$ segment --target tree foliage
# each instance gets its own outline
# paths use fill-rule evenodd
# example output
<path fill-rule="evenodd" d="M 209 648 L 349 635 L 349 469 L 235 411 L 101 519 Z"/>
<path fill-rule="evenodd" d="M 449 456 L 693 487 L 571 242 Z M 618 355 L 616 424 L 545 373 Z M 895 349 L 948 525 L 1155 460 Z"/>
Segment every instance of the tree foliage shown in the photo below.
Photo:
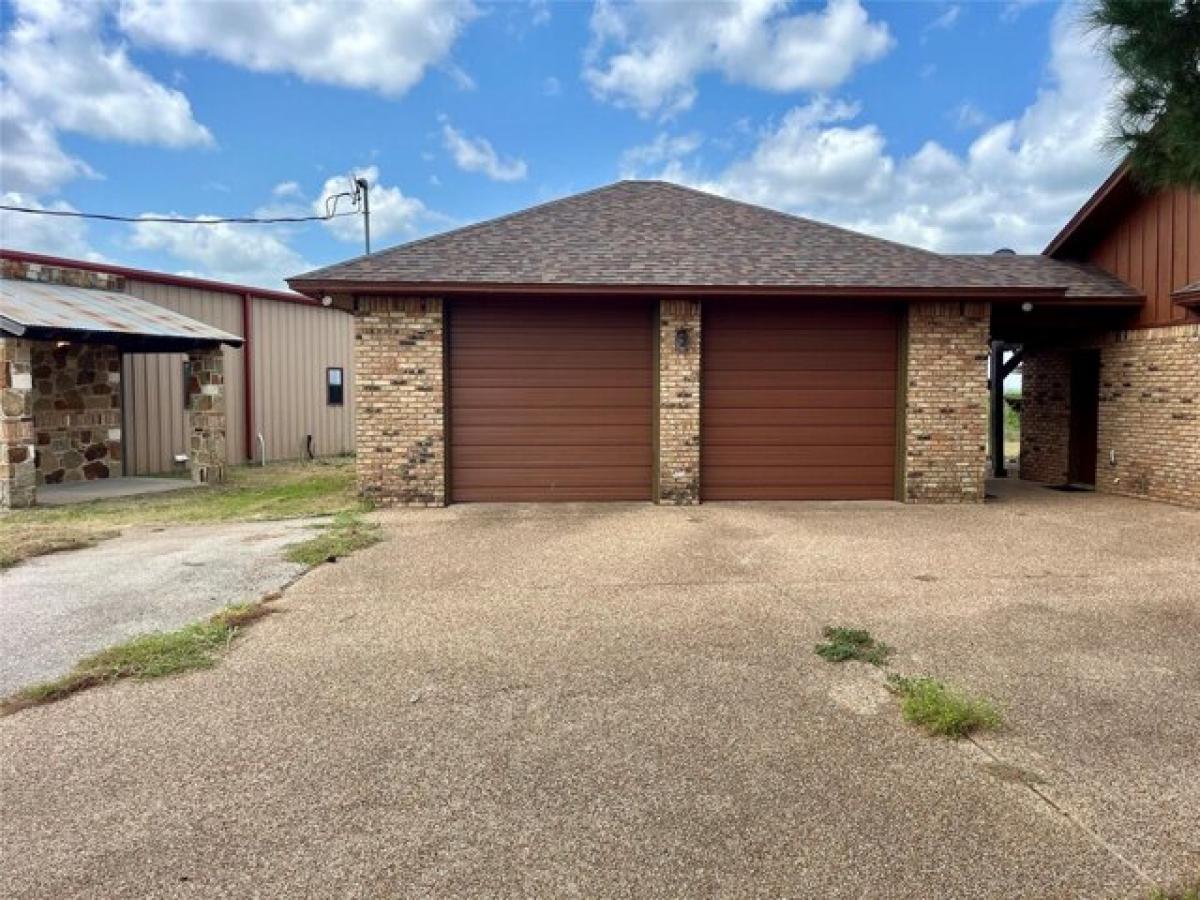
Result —
<path fill-rule="evenodd" d="M 1120 107 L 1113 121 L 1113 141 L 1128 152 L 1133 173 L 1151 188 L 1178 185 L 1200 187 L 1200 0 L 1099 0 L 1092 14 L 1093 24 L 1105 33 L 1109 53 L 1124 81 L 1120 96 Z"/>

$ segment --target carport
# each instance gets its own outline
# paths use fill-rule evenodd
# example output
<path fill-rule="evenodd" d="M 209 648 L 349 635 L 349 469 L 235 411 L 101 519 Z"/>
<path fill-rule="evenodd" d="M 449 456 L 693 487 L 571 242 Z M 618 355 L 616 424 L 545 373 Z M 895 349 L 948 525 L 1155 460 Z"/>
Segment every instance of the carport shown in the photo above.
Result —
<path fill-rule="evenodd" d="M 171 310 L 127 294 L 57 284 L 0 280 L 0 509 L 35 505 L 39 486 L 91 481 L 123 475 L 123 410 L 122 359 L 126 354 L 187 353 L 185 394 L 190 444 L 186 462 L 194 482 L 217 482 L 224 477 L 226 431 L 222 345 L 241 346 L 242 339 Z"/>

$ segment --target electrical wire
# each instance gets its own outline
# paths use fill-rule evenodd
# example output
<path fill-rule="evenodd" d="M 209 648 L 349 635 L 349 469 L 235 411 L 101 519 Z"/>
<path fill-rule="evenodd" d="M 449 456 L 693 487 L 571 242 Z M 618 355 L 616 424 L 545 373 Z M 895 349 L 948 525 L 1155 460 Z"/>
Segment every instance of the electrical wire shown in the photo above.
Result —
<path fill-rule="evenodd" d="M 326 221 L 330 219 L 360 214 L 359 210 L 354 210 L 302 217 L 268 217 L 192 218 L 145 216 L 136 217 L 62 210 L 31 208 L 4 204 L 0 206 L 0 210 L 19 213 L 100 220 L 104 221 L 134 223 L 144 222 L 155 223 L 207 225 L 226 224 L 269 224 L 298 223 L 314 221 Z"/>

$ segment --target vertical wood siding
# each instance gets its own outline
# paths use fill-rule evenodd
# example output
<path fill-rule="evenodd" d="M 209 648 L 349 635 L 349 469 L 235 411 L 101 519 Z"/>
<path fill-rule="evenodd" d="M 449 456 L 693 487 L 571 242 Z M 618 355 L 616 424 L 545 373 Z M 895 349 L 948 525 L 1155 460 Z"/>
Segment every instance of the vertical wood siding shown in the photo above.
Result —
<path fill-rule="evenodd" d="M 317 456 L 351 453 L 354 449 L 353 316 L 338 310 L 255 298 L 251 306 L 254 430 L 263 432 L 268 460 L 301 458 L 305 451 L 305 434 L 312 434 Z M 343 405 L 335 408 L 326 404 L 326 368 L 343 368 Z"/>
<path fill-rule="evenodd" d="M 172 471 L 174 455 L 189 452 L 183 401 L 182 367 L 184 354 L 125 354 L 122 370 L 126 402 L 125 425 L 125 473 L 132 475 L 158 474 Z M 242 334 L 240 295 L 130 280 L 127 287 L 130 294 L 181 313 L 236 335 Z M 228 463 L 244 462 L 243 385 L 242 350 L 225 347 L 226 400 L 228 413 Z"/>
<path fill-rule="evenodd" d="M 1180 190 L 1160 191 L 1140 201 L 1113 223 L 1108 232 L 1095 246 L 1089 256 L 1090 260 L 1145 293 L 1148 300 L 1136 324 L 1140 326 L 1166 325 L 1191 320 L 1200 320 L 1200 316 L 1173 304 L 1170 293 L 1200 278 L 1200 192 Z"/>

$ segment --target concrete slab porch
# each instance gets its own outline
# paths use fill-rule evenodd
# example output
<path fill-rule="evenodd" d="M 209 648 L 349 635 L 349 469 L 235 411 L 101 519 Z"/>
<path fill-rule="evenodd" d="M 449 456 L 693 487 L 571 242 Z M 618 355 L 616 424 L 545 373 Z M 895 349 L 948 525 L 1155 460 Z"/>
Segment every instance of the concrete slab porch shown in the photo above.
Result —
<path fill-rule="evenodd" d="M 38 489 L 37 504 L 44 506 L 59 506 L 131 496 L 168 492 L 193 487 L 192 481 L 184 478 L 169 478 L 125 476 L 42 486 Z"/>

